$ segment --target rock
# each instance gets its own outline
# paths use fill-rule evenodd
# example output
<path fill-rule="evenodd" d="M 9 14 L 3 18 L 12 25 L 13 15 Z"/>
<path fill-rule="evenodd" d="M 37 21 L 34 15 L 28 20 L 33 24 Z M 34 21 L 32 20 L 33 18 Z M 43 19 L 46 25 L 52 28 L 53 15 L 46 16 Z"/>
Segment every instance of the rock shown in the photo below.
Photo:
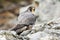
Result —
<path fill-rule="evenodd" d="M 38 23 L 42 24 L 40 23 L 45 23 L 51 21 L 49 20 L 53 20 L 59 18 L 60 17 L 59 13 L 60 13 L 59 9 L 60 11 L 60 5 L 58 4 L 60 4 L 59 0 L 48 0 L 50 1 L 46 0 L 40 0 L 38 1 L 39 0 L 35 0 L 39 2 L 39 6 L 36 8 L 36 12 L 38 13 L 34 13 L 39 16 L 36 22 L 36 25 Z"/>
<path fill-rule="evenodd" d="M 59 23 L 60 18 L 56 19 L 58 20 L 54 20 L 46 23 L 40 24 L 38 24 L 34 25 L 31 32 L 34 31 L 36 31 L 31 34 L 28 34 L 27 37 L 31 40 L 59 40 L 60 38 L 60 21 Z"/>
<path fill-rule="evenodd" d="M 16 32 L 12 31 L 1 30 L 0 33 L 0 40 L 19 40 L 18 36 L 17 38 L 18 34 L 17 36 Z"/>
<path fill-rule="evenodd" d="M 41 35 L 42 33 L 41 32 L 37 32 L 37 33 L 26 35 L 28 36 L 30 40 L 39 40 L 40 36 L 43 36 Z M 44 34 L 44 33 L 43 32 L 43 34 Z M 46 35 L 47 35 L 47 34 L 46 33 Z"/>
<path fill-rule="evenodd" d="M 28 35 L 29 39 L 30 40 L 60 40 L 58 39 L 60 38 L 55 35 L 51 35 L 44 32 L 39 32 L 32 34 Z"/>
<path fill-rule="evenodd" d="M 38 31 L 42 31 L 46 28 L 45 27 L 44 25 L 46 24 L 35 24 L 32 28 L 32 30 Z"/>
<path fill-rule="evenodd" d="M 59 38 L 55 36 L 47 36 L 39 39 L 42 40 L 59 40 L 60 38 Z"/>
<path fill-rule="evenodd" d="M 19 35 L 24 36 L 25 36 L 29 34 L 31 31 L 32 30 L 28 30 L 24 31 Z"/>

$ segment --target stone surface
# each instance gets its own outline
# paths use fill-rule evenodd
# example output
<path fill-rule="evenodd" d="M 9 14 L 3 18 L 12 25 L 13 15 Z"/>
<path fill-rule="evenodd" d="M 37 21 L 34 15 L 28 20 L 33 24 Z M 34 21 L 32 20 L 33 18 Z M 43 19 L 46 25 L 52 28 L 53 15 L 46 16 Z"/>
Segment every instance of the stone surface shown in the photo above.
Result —
<path fill-rule="evenodd" d="M 18 36 L 17 38 L 18 34 L 17 36 L 16 32 L 12 31 L 1 30 L 0 33 L 0 40 L 19 40 Z"/>

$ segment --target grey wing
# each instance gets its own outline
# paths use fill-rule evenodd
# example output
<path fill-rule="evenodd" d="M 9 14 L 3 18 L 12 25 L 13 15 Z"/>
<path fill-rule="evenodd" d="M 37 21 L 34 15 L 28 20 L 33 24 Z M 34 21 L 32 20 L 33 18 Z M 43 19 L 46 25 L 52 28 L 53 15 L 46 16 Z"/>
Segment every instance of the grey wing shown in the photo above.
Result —
<path fill-rule="evenodd" d="M 36 16 L 34 15 L 30 12 L 26 12 L 22 14 L 21 14 L 19 18 L 19 24 L 26 24 L 27 25 L 34 24 L 34 23 L 36 20 Z"/>

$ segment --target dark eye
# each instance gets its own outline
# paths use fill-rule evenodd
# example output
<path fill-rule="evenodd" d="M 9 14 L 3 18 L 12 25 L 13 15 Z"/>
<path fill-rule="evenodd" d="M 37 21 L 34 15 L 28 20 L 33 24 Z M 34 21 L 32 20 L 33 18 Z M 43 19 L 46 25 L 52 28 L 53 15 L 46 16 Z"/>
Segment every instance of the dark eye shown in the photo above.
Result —
<path fill-rule="evenodd" d="M 35 11 L 35 8 L 32 8 L 33 11 Z"/>

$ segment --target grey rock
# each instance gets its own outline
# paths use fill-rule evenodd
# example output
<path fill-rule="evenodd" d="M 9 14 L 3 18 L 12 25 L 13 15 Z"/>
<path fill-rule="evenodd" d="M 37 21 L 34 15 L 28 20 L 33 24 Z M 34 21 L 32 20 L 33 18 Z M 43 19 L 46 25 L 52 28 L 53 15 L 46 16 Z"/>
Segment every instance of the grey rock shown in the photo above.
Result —
<path fill-rule="evenodd" d="M 25 36 L 29 34 L 31 31 L 32 30 L 28 30 L 24 31 L 19 35 L 24 36 Z"/>
<path fill-rule="evenodd" d="M 0 40 L 19 40 L 18 35 L 17 36 L 16 32 L 12 31 L 1 30 L 0 33 Z"/>
<path fill-rule="evenodd" d="M 54 35 L 51 35 L 44 32 L 39 32 L 32 34 L 28 35 L 28 36 L 30 39 L 28 40 L 59 40 L 60 38 Z"/>

